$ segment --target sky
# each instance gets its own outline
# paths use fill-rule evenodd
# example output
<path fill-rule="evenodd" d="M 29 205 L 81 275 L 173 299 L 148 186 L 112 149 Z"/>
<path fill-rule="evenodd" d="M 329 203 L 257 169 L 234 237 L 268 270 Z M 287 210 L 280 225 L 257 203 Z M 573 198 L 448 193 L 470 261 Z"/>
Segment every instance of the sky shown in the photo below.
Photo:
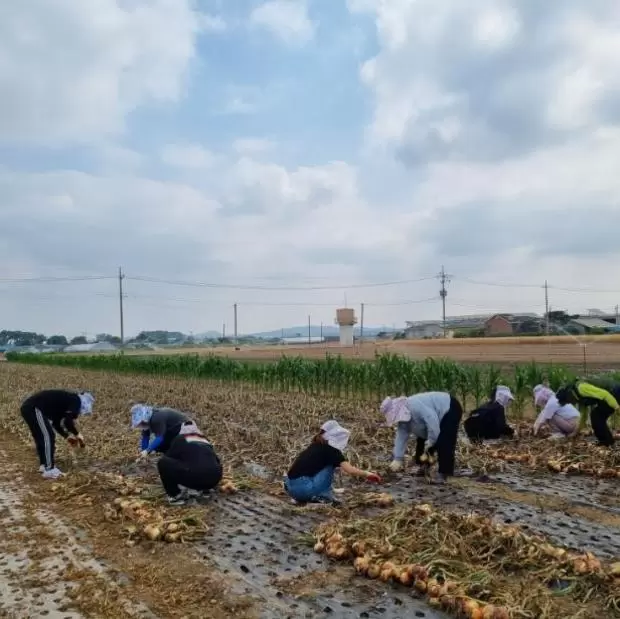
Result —
<path fill-rule="evenodd" d="M 545 311 L 544 281 L 548 281 L 550 308 L 583 313 L 592 307 L 611 312 L 620 301 L 620 281 L 615 277 L 620 235 L 620 3 L 611 0 L 275 0 L 21 0 L 3 5 L 0 22 L 0 328 L 67 334 L 119 333 L 119 266 L 124 274 L 125 334 L 160 328 L 198 333 L 233 325 L 233 304 L 237 304 L 239 334 L 313 322 L 333 325 L 336 306 L 363 307 L 366 326 L 402 326 L 406 320 L 436 319 L 442 315 L 437 274 L 446 266 L 448 315 L 494 312 Z"/>

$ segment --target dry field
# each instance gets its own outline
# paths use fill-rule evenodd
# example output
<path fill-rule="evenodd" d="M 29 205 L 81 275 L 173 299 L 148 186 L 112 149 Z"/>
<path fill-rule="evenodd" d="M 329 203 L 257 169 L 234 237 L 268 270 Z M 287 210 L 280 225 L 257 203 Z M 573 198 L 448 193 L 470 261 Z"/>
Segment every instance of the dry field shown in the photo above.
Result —
<path fill-rule="evenodd" d="M 374 403 L 304 395 L 261 392 L 254 388 L 204 381 L 9 364 L 0 364 L 0 453 L 4 464 L 0 497 L 0 617 L 16 619 L 54 617 L 107 619 L 149 617 L 173 619 L 279 617 L 396 619 L 400 617 L 492 619 L 596 619 L 620 616 L 620 499 L 620 458 L 617 451 L 602 451 L 583 438 L 568 446 L 532 439 L 522 427 L 519 441 L 483 449 L 461 446 L 458 460 L 463 473 L 445 487 L 436 487 L 410 475 L 391 476 L 386 473 L 392 439 L 391 431 L 380 427 Z M 129 429 L 129 405 L 137 399 L 190 411 L 214 444 L 238 490 L 234 495 L 220 491 L 207 501 L 184 508 L 170 508 L 164 502 L 153 464 L 135 465 L 139 437 Z M 344 505 L 340 508 L 297 508 L 289 504 L 281 489 L 281 475 L 321 422 L 333 416 L 353 430 L 349 456 L 354 463 L 386 474 L 379 489 L 347 479 L 340 480 Z M 19 418 L 19 402 L 31 391 L 46 387 L 89 388 L 97 395 L 95 414 L 82 422 L 88 448 L 74 452 L 61 445 L 59 466 L 69 475 L 57 483 L 40 479 L 28 432 Z"/>
<path fill-rule="evenodd" d="M 386 342 L 368 342 L 354 348 L 343 348 L 336 344 L 249 346 L 241 346 L 239 351 L 231 347 L 167 349 L 153 352 L 135 351 L 135 354 L 182 354 L 193 353 L 222 355 L 241 360 L 266 361 L 276 359 L 283 355 L 298 355 L 314 358 L 323 357 L 326 353 L 339 354 L 349 358 L 372 359 L 378 353 L 398 353 L 414 359 L 447 357 L 460 362 L 483 363 L 494 363 L 508 365 L 533 361 L 544 363 L 555 363 L 570 366 L 582 366 L 586 357 L 587 366 L 603 368 L 620 368 L 620 335 L 572 338 L 567 336 L 527 338 L 496 338 L 394 341 Z"/>

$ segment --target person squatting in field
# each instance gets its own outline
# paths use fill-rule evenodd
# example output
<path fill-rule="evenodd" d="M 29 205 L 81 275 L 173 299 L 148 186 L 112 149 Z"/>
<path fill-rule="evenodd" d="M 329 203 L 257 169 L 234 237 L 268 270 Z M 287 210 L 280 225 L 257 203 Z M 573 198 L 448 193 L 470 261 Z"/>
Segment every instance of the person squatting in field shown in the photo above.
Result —
<path fill-rule="evenodd" d="M 513 428 L 508 425 L 506 419 L 506 411 L 514 399 L 513 395 L 508 387 L 500 385 L 494 389 L 490 400 L 481 406 L 472 411 L 470 415 L 465 421 L 463 425 L 466 433 L 469 439 L 474 442 L 481 442 L 485 440 L 495 440 L 505 438 L 513 438 L 515 433 Z"/>
<path fill-rule="evenodd" d="M 595 437 L 601 445 L 610 447 L 614 445 L 615 439 L 607 424 L 608 420 L 620 407 L 619 403 L 620 397 L 620 383 L 610 383 L 604 387 L 582 380 L 577 380 L 572 383 L 563 387 L 556 392 L 556 397 L 561 407 L 567 404 L 580 405 L 590 407 L 590 421 Z"/>
<path fill-rule="evenodd" d="M 397 426 L 393 454 L 393 459 L 389 468 L 395 472 L 403 469 L 405 456 L 410 435 L 414 434 L 417 438 L 415 456 L 415 462 L 419 467 L 417 476 L 426 476 L 431 462 L 436 452 L 438 457 L 438 475 L 431 479 L 433 483 L 444 483 L 448 477 L 454 475 L 457 440 L 463 409 L 459 401 L 447 392 L 426 392 L 407 397 L 388 397 L 382 403 L 380 409 L 386 419 L 386 426 Z"/>
<path fill-rule="evenodd" d="M 187 499 L 200 496 L 216 487 L 222 479 L 223 472 L 221 463 L 212 445 L 200 431 L 194 422 L 190 421 L 182 424 L 178 435 L 173 439 L 169 448 L 159 460 L 157 466 L 161 481 L 171 505 L 183 505 Z"/>
<path fill-rule="evenodd" d="M 190 421 L 189 417 L 178 410 L 166 407 L 155 407 L 142 404 L 136 404 L 131 409 L 131 424 L 133 429 L 141 430 L 142 433 L 138 461 L 144 460 L 153 452 L 165 454 L 178 434 L 183 424 Z"/>
<path fill-rule="evenodd" d="M 75 420 L 81 415 L 91 415 L 95 398 L 90 392 L 75 392 L 59 389 L 49 389 L 32 394 L 21 404 L 21 415 L 29 428 L 34 440 L 40 463 L 39 471 L 45 479 L 55 479 L 64 474 L 55 465 L 55 433 L 57 433 L 69 442 L 71 446 L 85 447 L 84 438 L 75 424 Z"/>
<path fill-rule="evenodd" d="M 573 405 L 568 403 L 561 406 L 553 390 L 542 384 L 538 384 L 533 390 L 535 408 L 541 409 L 533 427 L 533 433 L 536 437 L 544 427 L 548 427 L 551 432 L 550 439 L 558 439 L 575 436 L 578 433 L 580 425 L 580 413 Z"/>
<path fill-rule="evenodd" d="M 284 479 L 284 487 L 289 495 L 296 503 L 301 504 L 312 502 L 338 504 L 333 494 L 333 481 L 335 470 L 338 469 L 349 475 L 364 478 L 371 483 L 381 483 L 381 477 L 375 473 L 361 470 L 349 463 L 344 455 L 350 436 L 350 431 L 345 429 L 336 420 L 330 420 L 322 425 L 319 433 L 315 435 L 310 445 L 299 454 L 293 463 Z"/>

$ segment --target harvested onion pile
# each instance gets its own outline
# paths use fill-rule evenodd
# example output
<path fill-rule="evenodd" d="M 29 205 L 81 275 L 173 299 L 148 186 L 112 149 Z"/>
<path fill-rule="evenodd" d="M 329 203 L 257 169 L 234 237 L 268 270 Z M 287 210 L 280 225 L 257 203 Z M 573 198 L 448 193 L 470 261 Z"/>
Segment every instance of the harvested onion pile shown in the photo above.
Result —
<path fill-rule="evenodd" d="M 141 539 L 146 539 L 152 541 L 165 541 L 170 543 L 188 541 L 204 535 L 208 528 L 198 517 L 189 515 L 172 519 L 166 519 L 165 511 L 161 508 L 157 508 L 142 500 L 122 498 L 118 497 L 110 504 L 104 504 L 104 517 L 107 521 L 116 522 L 130 521 L 132 523 L 124 527 L 124 531 L 128 538 L 128 545 L 132 546 Z"/>
<path fill-rule="evenodd" d="M 554 442 L 529 438 L 525 441 L 517 442 L 507 442 L 503 447 L 483 445 L 460 445 L 460 461 L 473 470 L 487 472 L 501 470 L 503 463 L 521 464 L 530 469 L 540 471 L 547 471 L 572 475 L 585 475 L 602 479 L 611 479 L 620 478 L 620 455 L 616 451 L 597 446 L 582 439 Z"/>
<path fill-rule="evenodd" d="M 526 534 L 517 527 L 496 524 L 482 516 L 438 512 L 428 505 L 419 505 L 413 508 L 398 508 L 381 517 L 321 525 L 316 534 L 315 551 L 339 561 L 351 561 L 359 574 L 370 578 L 414 588 L 417 592 L 426 596 L 431 606 L 443 609 L 466 619 L 506 619 L 513 616 L 531 619 L 556 619 L 561 616 L 569 616 L 562 604 L 590 604 L 594 614 L 585 616 L 610 616 L 608 611 L 617 611 L 620 600 L 620 579 L 618 566 L 605 566 L 590 553 L 578 554 L 549 544 L 544 538 Z M 550 587 L 556 582 L 570 582 L 570 592 L 558 599 Z"/>

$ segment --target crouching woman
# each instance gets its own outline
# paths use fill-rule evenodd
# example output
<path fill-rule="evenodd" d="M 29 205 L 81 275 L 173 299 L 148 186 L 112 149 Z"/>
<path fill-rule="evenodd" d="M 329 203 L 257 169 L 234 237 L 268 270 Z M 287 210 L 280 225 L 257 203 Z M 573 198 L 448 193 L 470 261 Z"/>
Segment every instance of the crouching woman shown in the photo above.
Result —
<path fill-rule="evenodd" d="M 284 479 L 284 487 L 291 498 L 297 503 L 302 504 L 311 502 L 337 504 L 333 494 L 333 479 L 336 468 L 349 475 L 362 478 L 374 483 L 380 483 L 381 479 L 376 473 L 364 471 L 355 467 L 348 462 L 343 452 L 346 448 L 350 437 L 350 432 L 333 419 L 324 423 L 319 432 L 313 439 L 311 444 L 296 458 Z"/>
<path fill-rule="evenodd" d="M 162 454 L 166 453 L 174 440 L 178 435 L 183 424 L 190 421 L 189 417 L 178 410 L 166 407 L 156 407 L 143 404 L 136 404 L 131 409 L 131 424 L 133 429 L 141 431 L 140 451 L 138 461 L 146 460 L 150 454 L 154 452 Z"/>
<path fill-rule="evenodd" d="M 514 437 L 515 433 L 513 428 L 507 424 L 506 417 L 506 411 L 515 398 L 508 387 L 500 385 L 495 388 L 490 401 L 475 409 L 465 421 L 463 425 L 468 438 L 474 442 L 481 442 L 485 440 L 509 439 Z"/>
<path fill-rule="evenodd" d="M 572 404 L 568 403 L 561 405 L 553 391 L 545 385 L 539 384 L 533 389 L 535 407 L 542 409 L 534 424 L 533 431 L 534 436 L 537 436 L 544 427 L 548 427 L 551 432 L 550 438 L 555 439 L 559 439 L 576 436 L 578 434 L 580 426 L 580 413 Z"/>
<path fill-rule="evenodd" d="M 193 422 L 189 421 L 182 425 L 178 434 L 165 454 L 159 459 L 157 466 L 161 481 L 171 505 L 183 505 L 187 499 L 200 496 L 204 492 L 210 491 L 218 485 L 222 478 L 223 473 L 221 463 L 212 445 Z"/>

